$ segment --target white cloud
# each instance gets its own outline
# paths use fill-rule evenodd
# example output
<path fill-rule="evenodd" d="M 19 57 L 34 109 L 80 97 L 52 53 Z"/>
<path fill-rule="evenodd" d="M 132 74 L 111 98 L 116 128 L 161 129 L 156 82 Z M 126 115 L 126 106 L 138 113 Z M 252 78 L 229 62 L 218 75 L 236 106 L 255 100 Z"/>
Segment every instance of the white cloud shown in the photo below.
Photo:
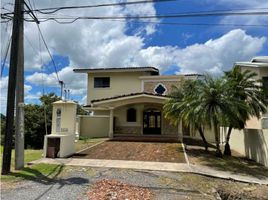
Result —
<path fill-rule="evenodd" d="M 262 10 L 259 8 L 268 8 L 268 1 L 266 0 L 218 0 L 216 3 L 222 5 L 222 6 L 231 5 L 231 7 L 230 9 L 234 8 L 251 9 L 257 9 L 253 11 L 267 11 L 267 9 L 262 9 Z M 267 16 L 265 15 L 250 15 L 246 16 L 230 16 L 224 17 L 221 21 L 221 23 L 230 23 L 234 24 L 255 25 L 267 24 L 268 22 Z M 215 3 L 215 1 L 210 0 L 212 1 L 211 2 Z"/>
<path fill-rule="evenodd" d="M 254 56 L 260 51 L 261 51 L 266 39 L 265 37 L 254 37 L 250 35 L 246 34 L 246 32 L 240 29 L 230 31 L 221 37 L 216 39 L 212 39 L 208 41 L 203 44 L 194 44 L 182 49 L 178 47 L 174 46 L 158 47 L 149 47 L 149 48 L 140 50 L 136 56 L 135 61 L 137 64 L 158 66 L 160 69 L 164 69 L 169 66 L 174 65 L 178 65 L 181 69 L 181 73 L 200 73 L 209 72 L 215 74 L 221 73 L 223 70 L 227 70 L 231 68 L 234 62 L 238 61 L 249 60 Z"/>
<path fill-rule="evenodd" d="M 79 20 L 74 23 L 66 25 L 58 24 L 54 21 L 44 22 L 39 25 L 47 42 L 49 48 L 53 55 L 61 55 L 68 56 L 71 62 L 78 67 L 100 67 L 127 64 L 118 62 L 120 59 L 115 60 L 114 55 L 122 54 L 121 55 L 125 61 L 126 57 L 134 51 L 137 46 L 143 45 L 143 41 L 146 34 L 151 34 L 155 32 L 155 25 L 146 24 L 140 25 L 139 32 L 146 32 L 142 36 L 138 34 L 134 36 L 128 36 L 125 32 L 127 29 L 127 22 L 123 21 L 119 22 L 104 20 Z M 125 7 L 114 6 L 110 7 L 104 7 L 92 9 L 81 9 L 65 10 L 57 12 L 57 16 L 67 17 L 70 16 L 113 16 L 154 14 L 156 13 L 153 2 L 142 5 L 132 5 Z M 35 23 L 25 23 L 25 70 L 36 70 L 40 69 L 42 64 L 39 53 L 39 40 L 37 28 Z M 36 1 L 36 7 L 40 8 L 49 7 L 66 6 L 75 5 L 100 4 L 100 1 L 84 1 L 78 2 L 74 0 L 66 1 L 59 1 L 61 0 L 49 1 Z M 42 47 L 41 51 L 43 63 L 47 63 L 50 59 L 42 42 Z M 39 18 L 45 15 L 36 13 Z M 3 31 L 1 31 L 2 35 L 8 35 Z M 2 3 L 8 2 L 7 0 Z M 133 48 L 128 47 L 133 46 Z"/>
<path fill-rule="evenodd" d="M 64 80 L 65 85 L 66 89 L 70 89 L 71 96 L 72 95 L 74 95 L 85 96 L 86 94 L 87 87 L 86 82 L 86 78 L 87 78 L 85 74 L 74 74 L 73 69 L 73 68 L 68 66 L 59 71 L 58 74 L 61 80 Z M 45 74 L 47 73 L 41 73 L 35 72 L 35 73 L 26 77 L 26 81 L 31 84 L 34 85 L 39 86 L 43 85 L 47 87 L 59 87 L 59 83 L 57 82 L 56 75 L 55 73 Z"/>

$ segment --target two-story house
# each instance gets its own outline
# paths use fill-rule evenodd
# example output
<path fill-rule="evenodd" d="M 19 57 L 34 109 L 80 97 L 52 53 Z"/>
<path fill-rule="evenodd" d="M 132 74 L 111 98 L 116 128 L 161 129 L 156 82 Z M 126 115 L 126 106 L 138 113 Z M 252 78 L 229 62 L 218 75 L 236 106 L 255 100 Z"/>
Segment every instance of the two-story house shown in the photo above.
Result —
<path fill-rule="evenodd" d="M 131 67 L 127 68 L 106 68 L 84 69 L 73 69 L 77 73 L 86 73 L 88 76 L 88 85 L 87 104 L 84 108 L 91 112 L 91 116 L 83 119 L 80 123 L 83 128 L 83 135 L 98 137 L 97 135 L 113 137 L 131 136 L 144 137 L 157 136 L 163 138 L 171 137 L 176 138 L 182 138 L 182 131 L 185 136 L 190 136 L 191 132 L 181 124 L 177 126 L 171 124 L 163 115 L 163 106 L 173 85 L 179 86 L 184 79 L 196 79 L 199 75 L 195 74 L 181 75 L 171 75 L 169 76 L 159 75 L 159 69 L 152 67 Z"/>

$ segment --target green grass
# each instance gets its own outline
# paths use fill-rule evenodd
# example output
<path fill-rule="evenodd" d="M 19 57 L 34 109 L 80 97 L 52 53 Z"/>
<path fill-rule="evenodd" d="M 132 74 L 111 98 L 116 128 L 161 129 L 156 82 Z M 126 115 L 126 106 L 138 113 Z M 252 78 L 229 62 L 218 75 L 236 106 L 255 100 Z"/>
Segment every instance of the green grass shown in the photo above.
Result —
<path fill-rule="evenodd" d="M 32 166 L 26 167 L 21 170 L 12 171 L 9 175 L 2 175 L 1 177 L 1 181 L 6 182 L 11 182 L 23 180 L 38 180 L 41 182 L 46 182 L 53 181 L 53 179 L 57 177 L 61 172 L 63 170 L 64 166 L 60 165 L 46 164 L 37 164 Z"/>
<path fill-rule="evenodd" d="M 34 175 L 30 173 L 29 167 L 26 167 L 22 170 L 14 170 L 15 162 L 15 151 L 16 150 L 12 149 L 11 168 L 12 173 L 9 175 L 1 176 L 1 180 L 5 181 L 8 180 L 16 180 L 23 177 L 34 177 Z M 38 150 L 26 149 L 24 152 L 24 159 L 25 165 L 29 162 L 42 158 L 42 154 L 43 150 Z M 36 166 L 36 170 L 35 168 L 32 169 L 37 171 L 40 169 L 41 169 L 41 173 L 46 173 L 46 170 L 50 170 L 51 168 L 44 166 L 44 169 L 42 169 L 42 166 Z M 2 164 L 3 146 L 0 147 L 1 153 L 0 157 L 1 161 L 0 168 L 1 170 Z M 33 173 L 35 171 L 32 171 L 32 172 Z M 36 173 L 37 175 L 37 172 Z"/>
<path fill-rule="evenodd" d="M 29 162 L 42 158 L 43 149 L 39 150 L 27 149 L 24 152 L 24 161 L 26 165 Z M 12 168 L 14 168 L 15 160 L 14 162 L 15 156 L 15 151 L 13 148 L 12 150 L 11 167 Z M 1 161 L 1 166 L 2 164 L 2 160 L 3 150 L 3 146 L 1 146 L 1 157 L 0 155 Z"/>

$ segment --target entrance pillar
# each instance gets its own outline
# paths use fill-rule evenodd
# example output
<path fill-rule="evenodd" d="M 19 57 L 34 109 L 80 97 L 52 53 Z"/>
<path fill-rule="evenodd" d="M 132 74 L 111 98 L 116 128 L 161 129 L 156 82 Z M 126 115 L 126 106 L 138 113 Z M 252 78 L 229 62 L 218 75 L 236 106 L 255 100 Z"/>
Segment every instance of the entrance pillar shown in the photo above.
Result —
<path fill-rule="evenodd" d="M 113 108 L 111 109 L 110 110 L 109 125 L 109 138 L 112 139 L 113 137 L 114 124 L 113 120 L 114 122 L 114 109 Z"/>

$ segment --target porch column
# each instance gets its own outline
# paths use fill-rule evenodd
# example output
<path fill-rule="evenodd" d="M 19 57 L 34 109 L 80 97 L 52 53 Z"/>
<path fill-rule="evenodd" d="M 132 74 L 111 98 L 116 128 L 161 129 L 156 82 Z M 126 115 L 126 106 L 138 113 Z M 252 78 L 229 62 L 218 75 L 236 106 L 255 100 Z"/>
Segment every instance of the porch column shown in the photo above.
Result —
<path fill-rule="evenodd" d="M 109 138 L 113 138 L 114 122 L 113 124 L 114 118 L 114 109 L 112 109 L 114 108 L 110 109 L 110 113 L 109 124 Z"/>

